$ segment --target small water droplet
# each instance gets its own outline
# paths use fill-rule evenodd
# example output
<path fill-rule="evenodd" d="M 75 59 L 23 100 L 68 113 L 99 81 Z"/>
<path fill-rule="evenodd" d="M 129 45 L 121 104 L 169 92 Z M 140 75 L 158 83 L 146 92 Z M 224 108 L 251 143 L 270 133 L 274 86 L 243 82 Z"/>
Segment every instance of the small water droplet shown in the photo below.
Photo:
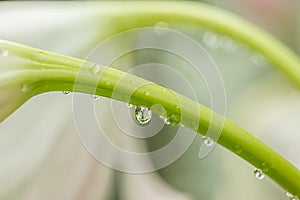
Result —
<path fill-rule="evenodd" d="M 234 152 L 238 154 L 240 154 L 242 151 L 241 147 L 239 145 L 235 145 L 234 148 Z"/>
<path fill-rule="evenodd" d="M 169 25 L 169 24 L 163 21 L 159 21 L 161 22 L 157 22 L 155 25 L 154 29 L 154 33 L 160 36 L 162 36 L 168 33 L 167 27 L 168 29 Z"/>
<path fill-rule="evenodd" d="M 217 48 L 221 45 L 221 41 L 218 35 L 212 32 L 208 31 L 206 32 L 205 33 L 203 37 L 203 41 L 206 46 L 213 48 Z"/>
<path fill-rule="evenodd" d="M 169 118 L 170 124 L 173 126 L 178 126 L 178 125 L 180 121 L 180 119 L 179 121 L 177 115 L 173 114 L 171 114 L 171 116 Z"/>
<path fill-rule="evenodd" d="M 288 192 L 286 192 L 285 195 L 291 200 L 299 200 L 298 197 L 295 196 Z"/>
<path fill-rule="evenodd" d="M 149 91 L 145 91 L 144 93 L 147 97 L 148 95 L 149 97 L 150 93 Z"/>
<path fill-rule="evenodd" d="M 108 81 L 104 84 L 106 85 L 110 85 L 111 83 L 112 82 Z"/>
<path fill-rule="evenodd" d="M 210 138 L 206 136 L 203 136 L 202 140 L 203 138 L 203 143 L 207 146 L 212 146 L 214 143 L 214 141 Z"/>
<path fill-rule="evenodd" d="M 291 200 L 299 200 L 299 198 L 295 196 L 288 192 L 286 192 L 286 196 Z"/>
<path fill-rule="evenodd" d="M 67 96 L 71 94 L 71 92 L 69 91 L 63 91 L 63 94 Z"/>
<path fill-rule="evenodd" d="M 253 63 L 259 66 L 261 66 L 265 65 L 267 61 L 266 61 L 264 56 L 262 56 L 264 55 L 258 52 L 253 52 L 251 55 L 251 59 Z"/>
<path fill-rule="evenodd" d="M 132 108 L 134 106 L 132 104 L 128 103 L 127 104 L 128 108 Z"/>
<path fill-rule="evenodd" d="M 90 68 L 92 72 L 92 73 L 97 74 L 99 72 L 100 68 L 97 64 L 92 64 Z"/>
<path fill-rule="evenodd" d="M 254 174 L 257 179 L 260 180 L 264 179 L 265 175 L 261 169 L 254 169 Z"/>
<path fill-rule="evenodd" d="M 182 124 L 180 124 L 181 127 L 186 127 Z"/>
<path fill-rule="evenodd" d="M 9 55 L 9 51 L 6 49 L 1 49 L 0 51 L 2 56 L 4 56 L 5 57 Z"/>
<path fill-rule="evenodd" d="M 160 115 L 160 117 L 164 122 L 165 124 L 170 125 L 170 121 L 169 118 L 164 115 Z"/>
<path fill-rule="evenodd" d="M 170 125 L 170 121 L 168 117 L 166 117 L 164 118 L 164 122 L 166 125 Z"/>
<path fill-rule="evenodd" d="M 143 106 L 136 106 L 135 111 L 135 118 L 138 123 L 143 125 L 148 124 L 151 120 L 152 115 L 152 111 L 148 108 Z"/>
<path fill-rule="evenodd" d="M 25 82 L 22 86 L 22 90 L 21 88 L 22 92 L 27 92 L 28 90 L 28 84 L 26 83 Z"/>
<path fill-rule="evenodd" d="M 222 39 L 222 47 L 225 51 L 229 53 L 234 53 L 232 52 L 236 51 L 237 47 L 235 43 L 232 39 L 227 36 L 223 36 Z"/>
<path fill-rule="evenodd" d="M 91 95 L 92 99 L 95 100 L 99 100 L 101 97 L 98 95 L 93 95 L 95 94 Z"/>
<path fill-rule="evenodd" d="M 293 197 L 293 195 L 291 193 L 287 192 L 285 194 L 289 199 Z"/>

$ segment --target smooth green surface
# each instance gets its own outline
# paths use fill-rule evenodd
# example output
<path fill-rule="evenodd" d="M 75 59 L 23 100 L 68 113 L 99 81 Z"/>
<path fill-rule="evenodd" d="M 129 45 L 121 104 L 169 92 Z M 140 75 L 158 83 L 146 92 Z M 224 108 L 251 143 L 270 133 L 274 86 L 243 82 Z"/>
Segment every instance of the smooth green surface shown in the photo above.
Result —
<path fill-rule="evenodd" d="M 181 123 L 190 128 L 204 134 L 210 125 L 214 131 L 218 132 L 218 122 L 224 119 L 215 113 L 217 120 L 211 122 L 212 111 L 205 107 L 183 96 L 156 84 L 129 74 L 110 68 L 99 66 L 99 71 L 96 75 L 92 70 L 93 64 L 77 59 L 54 54 L 8 42 L 0 41 L 0 48 L 10 51 L 8 57 L 13 56 L 23 61 L 0 74 L 0 120 L 2 121 L 32 96 L 49 91 L 75 91 L 87 93 L 94 93 L 97 86 L 96 94 L 103 96 L 110 97 L 126 102 L 130 95 L 130 103 L 149 107 L 158 104 L 164 107 L 173 124 Z M 280 70 L 299 87 L 300 83 L 300 61 L 295 54 L 275 39 L 246 22 L 226 12 L 204 5 L 184 2 L 133 2 L 126 4 L 122 4 L 122 10 L 109 8 L 120 7 L 118 3 L 106 3 L 101 4 L 103 9 L 108 8 L 109 12 L 104 13 L 116 21 L 116 29 L 111 29 L 108 35 L 132 28 L 151 26 L 160 21 L 189 24 L 208 28 L 230 36 L 264 54 L 269 61 Z M 241 128 L 226 119 L 218 143 L 235 153 L 263 171 L 286 190 L 300 197 L 300 171 L 277 153 Z M 162 110 L 155 106 L 151 109 L 158 114 L 163 114 Z"/>

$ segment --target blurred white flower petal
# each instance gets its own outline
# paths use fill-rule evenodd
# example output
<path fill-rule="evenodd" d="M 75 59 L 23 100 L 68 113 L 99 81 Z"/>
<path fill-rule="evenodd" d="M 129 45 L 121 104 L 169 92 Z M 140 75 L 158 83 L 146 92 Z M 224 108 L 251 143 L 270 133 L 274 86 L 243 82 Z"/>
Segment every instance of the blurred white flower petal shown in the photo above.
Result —
<path fill-rule="evenodd" d="M 84 196 L 92 194 L 86 192 L 102 186 L 109 187 L 109 176 L 108 169 L 101 171 L 101 179 L 97 167 L 104 168 L 87 154 L 79 142 L 76 144 L 68 143 L 57 149 L 62 140 L 78 139 L 72 120 L 71 98 L 58 93 L 51 93 L 37 96 L 28 102 L 0 125 L 0 187 L 0 199 L 9 199 L 16 196 L 20 199 L 45 199 L 46 195 L 58 197 L 54 199 L 74 199 L 74 195 L 80 194 Z M 18 42 L 46 50 L 71 55 L 79 55 L 84 57 L 84 52 L 82 51 L 98 32 L 99 28 L 103 23 L 99 23 L 96 27 L 87 12 L 82 12 L 80 7 L 72 8 L 72 3 L 38 2 L 0 2 L 0 38 Z M 98 196 L 106 193 L 95 190 Z M 81 185 L 89 182 L 90 188 Z M 66 129 L 71 129 L 70 133 L 66 134 Z M 99 185 L 96 176 L 102 181 Z M 91 170 L 95 172 L 91 177 Z M 66 198 L 58 198 L 62 196 Z"/>
<path fill-rule="evenodd" d="M 123 178 L 122 184 L 124 185 L 124 191 L 122 195 L 125 200 L 141 200 L 139 199 L 148 200 L 154 200 L 152 199 L 159 200 L 190 200 L 194 199 L 187 194 L 180 192 L 173 188 L 169 185 L 159 176 L 155 173 L 148 173 L 146 174 L 126 174 L 122 176 Z"/>

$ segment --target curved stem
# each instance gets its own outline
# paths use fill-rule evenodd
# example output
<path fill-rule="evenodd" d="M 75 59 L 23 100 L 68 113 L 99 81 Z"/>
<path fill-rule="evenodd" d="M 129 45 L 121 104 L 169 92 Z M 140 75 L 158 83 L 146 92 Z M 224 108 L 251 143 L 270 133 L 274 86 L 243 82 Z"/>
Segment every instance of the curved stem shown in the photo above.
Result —
<path fill-rule="evenodd" d="M 253 50 L 258 51 L 263 54 L 266 58 L 275 67 L 282 72 L 300 88 L 300 61 L 297 55 L 279 41 L 272 37 L 267 33 L 249 22 L 232 13 L 226 11 L 219 8 L 210 6 L 202 3 L 188 2 L 146 2 L 127 2 L 126 4 L 118 2 L 102 4 L 109 11 L 104 14 L 112 18 L 111 23 L 113 26 L 107 32 L 107 36 L 131 29 L 143 27 L 152 27 L 162 21 L 170 24 L 168 28 L 172 28 L 172 24 L 174 25 L 174 29 L 178 24 L 190 25 L 206 28 L 217 32 L 220 34 L 229 36 L 243 44 L 249 45 Z M 96 16 L 100 6 L 94 6 L 93 10 L 95 11 Z"/>
<path fill-rule="evenodd" d="M 0 85 L 10 90 L 17 91 L 12 98 L 16 99 L 16 94 L 20 94 L 15 108 L 5 107 L 5 102 L 0 102 L 0 120 L 4 119 L 12 112 L 28 99 L 33 96 L 45 92 L 61 90 L 74 91 L 99 95 L 112 98 L 137 105 L 141 105 L 154 108 L 152 110 L 159 115 L 164 114 L 171 118 L 173 125 L 180 123 L 204 135 L 209 127 L 218 127 L 217 121 L 223 120 L 223 117 L 215 113 L 209 109 L 173 91 L 156 84 L 127 73 L 111 68 L 97 65 L 98 69 L 97 74 L 93 73 L 94 64 L 77 59 L 46 52 L 22 46 L 12 43 L 5 43 L 5 48 L 9 50 L 11 54 L 21 56 L 27 59 L 27 64 L 21 69 L 11 70 L 0 75 Z M 224 119 L 225 121 L 221 134 L 217 142 L 228 149 L 255 166 L 260 169 L 285 189 L 291 193 L 296 195 L 300 195 L 300 171 L 285 159 L 269 147 L 229 120 Z M 167 113 L 155 106 L 159 104 L 164 108 Z M 212 114 L 216 116 L 219 120 L 211 121 Z M 22 85 L 26 84 L 26 91 L 21 91 Z M 8 101 L 7 105 L 13 104 L 13 101 Z"/>
<path fill-rule="evenodd" d="M 131 103 L 137 105 L 152 107 L 154 112 L 158 114 L 164 114 L 162 110 L 154 105 L 160 104 L 167 111 L 166 115 L 170 117 L 174 124 L 180 123 L 205 135 L 208 126 L 218 127 L 217 120 L 211 121 L 212 114 L 223 121 L 223 117 L 213 112 L 207 108 L 175 92 L 156 84 L 129 74 L 110 68 L 99 66 L 99 72 L 93 73 L 91 69 L 93 63 L 86 63 L 81 60 L 51 53 L 7 42 L 0 42 L 0 48 L 6 48 L 12 55 L 25 59 L 24 63 L 17 67 L 0 74 L 0 120 L 3 120 L 29 98 L 40 93 L 59 90 L 71 90 L 88 93 L 93 93 Z M 300 87 L 300 62 L 297 56 L 291 51 L 279 42 L 250 24 L 229 13 L 200 4 L 173 2 L 135 2 L 124 5 L 122 4 L 120 9 L 109 9 L 109 7 L 118 7 L 118 3 L 100 3 L 111 12 L 105 13 L 117 21 L 117 25 L 123 24 L 123 27 L 112 30 L 109 34 L 132 28 L 148 26 L 152 26 L 159 21 L 165 21 L 171 23 L 180 23 L 191 24 L 211 29 L 230 36 L 244 43 L 261 52 L 280 70 L 286 74 L 289 79 L 293 80 L 296 85 Z M 285 189 L 296 196 L 300 196 L 300 171 L 275 151 L 230 121 L 224 118 L 225 122 L 220 137 L 217 142 L 255 166 L 260 169 Z"/>

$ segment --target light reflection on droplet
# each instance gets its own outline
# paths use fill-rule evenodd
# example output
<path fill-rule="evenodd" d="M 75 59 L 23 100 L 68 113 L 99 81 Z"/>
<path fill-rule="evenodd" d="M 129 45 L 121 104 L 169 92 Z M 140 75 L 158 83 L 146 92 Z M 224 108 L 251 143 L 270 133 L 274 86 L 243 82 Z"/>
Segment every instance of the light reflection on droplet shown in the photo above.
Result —
<path fill-rule="evenodd" d="M 95 94 L 91 95 L 92 99 L 95 100 L 99 100 L 101 97 L 98 95 L 93 95 Z"/>
<path fill-rule="evenodd" d="M 132 108 L 134 106 L 132 104 L 128 103 L 127 104 L 128 108 Z"/>
<path fill-rule="evenodd" d="M 285 194 L 289 199 L 290 200 L 299 200 L 298 197 L 297 197 L 292 194 L 288 192 L 285 193 Z"/>
<path fill-rule="evenodd" d="M 152 111 L 148 108 L 143 106 L 136 106 L 135 111 L 135 118 L 138 123 L 142 125 L 144 125 L 148 124 L 151 120 L 152 115 Z"/>
<path fill-rule="evenodd" d="M 22 86 L 22 90 L 21 88 L 22 92 L 27 92 L 28 90 L 28 84 L 26 83 L 25 82 Z"/>
<path fill-rule="evenodd" d="M 214 143 L 214 141 L 210 138 L 206 136 L 203 136 L 202 140 L 203 138 L 203 143 L 207 146 L 212 146 Z"/>
<path fill-rule="evenodd" d="M 170 125 L 170 121 L 169 118 L 164 115 L 160 115 L 160 117 L 164 122 L 166 125 Z"/>
<path fill-rule="evenodd" d="M 149 97 L 150 93 L 149 91 L 145 91 L 144 93 L 147 97 L 148 95 Z"/>
<path fill-rule="evenodd" d="M 92 64 L 90 70 L 91 68 L 92 73 L 96 74 L 100 71 L 100 67 L 96 64 Z"/>
<path fill-rule="evenodd" d="M 71 94 L 71 92 L 69 91 L 63 91 L 62 93 L 67 96 Z"/>
<path fill-rule="evenodd" d="M 265 178 L 265 175 L 261 169 L 254 169 L 254 173 L 255 177 L 259 180 L 261 180 Z"/>

